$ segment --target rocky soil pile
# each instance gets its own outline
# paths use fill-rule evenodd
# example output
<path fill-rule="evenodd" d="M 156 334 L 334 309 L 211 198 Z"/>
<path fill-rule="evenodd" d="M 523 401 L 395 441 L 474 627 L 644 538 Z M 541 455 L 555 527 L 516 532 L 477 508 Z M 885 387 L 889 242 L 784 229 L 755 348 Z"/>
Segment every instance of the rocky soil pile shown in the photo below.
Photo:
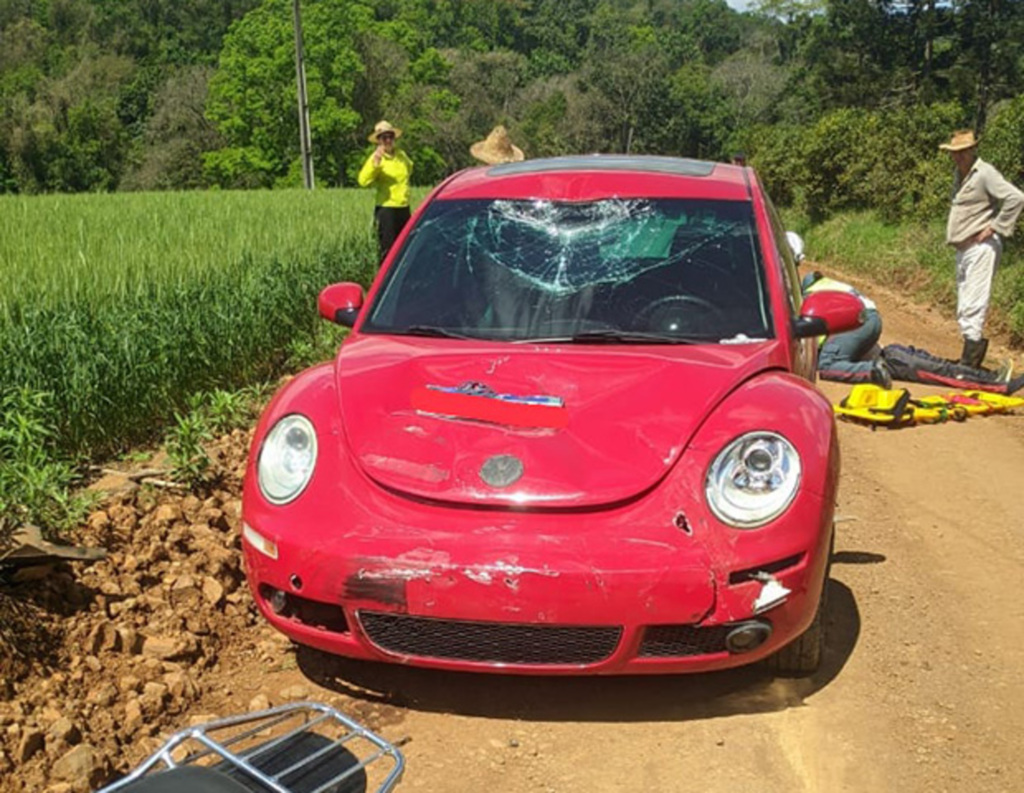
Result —
<path fill-rule="evenodd" d="M 142 485 L 115 476 L 104 483 L 117 491 L 107 495 L 75 538 L 76 544 L 106 547 L 107 559 L 90 565 L 75 563 L 20 569 L 0 589 L 0 790 L 75 793 L 93 790 L 116 777 L 153 751 L 165 735 L 183 727 L 182 715 L 207 693 L 226 645 L 258 658 L 260 641 L 271 641 L 245 587 L 240 548 L 240 488 L 249 436 L 238 430 L 210 448 L 219 484 L 200 494 Z"/>

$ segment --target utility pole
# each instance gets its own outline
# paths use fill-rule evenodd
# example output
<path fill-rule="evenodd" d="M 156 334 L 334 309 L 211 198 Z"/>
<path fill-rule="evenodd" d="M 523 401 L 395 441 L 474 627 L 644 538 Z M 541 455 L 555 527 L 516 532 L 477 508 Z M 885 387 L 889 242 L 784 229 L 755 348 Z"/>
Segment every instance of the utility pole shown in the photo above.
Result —
<path fill-rule="evenodd" d="M 314 180 L 308 103 L 306 89 L 303 42 L 300 11 L 300 0 L 293 0 L 293 12 L 295 43 L 299 125 L 300 139 L 300 154 L 302 161 L 305 189 L 314 189 Z"/>

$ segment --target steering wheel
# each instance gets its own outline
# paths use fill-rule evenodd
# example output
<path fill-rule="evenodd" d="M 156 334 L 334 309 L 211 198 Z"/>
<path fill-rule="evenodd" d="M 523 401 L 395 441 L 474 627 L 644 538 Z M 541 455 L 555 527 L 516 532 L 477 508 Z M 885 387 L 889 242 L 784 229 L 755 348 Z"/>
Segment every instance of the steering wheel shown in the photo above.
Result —
<path fill-rule="evenodd" d="M 692 320 L 694 309 L 698 310 L 698 316 L 705 314 L 714 321 L 721 322 L 726 318 L 721 309 L 705 299 L 690 295 L 680 294 L 664 296 L 653 301 L 634 315 L 633 325 L 635 329 L 652 332 L 674 332 L 684 329 L 690 332 L 698 330 Z"/>

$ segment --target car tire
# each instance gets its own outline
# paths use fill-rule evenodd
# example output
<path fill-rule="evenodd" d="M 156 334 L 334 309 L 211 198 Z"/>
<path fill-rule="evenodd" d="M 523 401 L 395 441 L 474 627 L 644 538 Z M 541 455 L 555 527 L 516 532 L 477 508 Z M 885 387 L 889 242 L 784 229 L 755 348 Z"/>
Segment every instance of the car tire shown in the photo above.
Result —
<path fill-rule="evenodd" d="M 816 672 L 820 666 L 823 651 L 825 630 L 823 617 L 825 598 L 823 594 L 813 621 L 807 630 L 791 642 L 766 659 L 766 664 L 773 674 L 783 677 L 799 677 L 808 676 Z M 827 589 L 827 580 L 823 588 Z"/>
<path fill-rule="evenodd" d="M 835 534 L 833 530 L 822 589 L 814 619 L 806 631 L 791 642 L 766 659 L 766 663 L 770 671 L 778 677 L 807 677 L 818 671 L 824 652 L 826 629 L 825 615 L 827 610 L 828 594 L 832 558 L 834 551 L 834 540 Z"/>

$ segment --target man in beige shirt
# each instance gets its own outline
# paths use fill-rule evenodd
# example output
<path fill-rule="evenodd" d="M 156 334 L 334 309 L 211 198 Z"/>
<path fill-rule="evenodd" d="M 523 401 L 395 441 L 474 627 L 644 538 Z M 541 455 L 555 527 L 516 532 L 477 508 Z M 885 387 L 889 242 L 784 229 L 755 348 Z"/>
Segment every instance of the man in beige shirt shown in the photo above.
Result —
<path fill-rule="evenodd" d="M 1002 238 L 1011 236 L 1018 217 L 1024 207 L 1024 193 L 1009 182 L 991 165 L 977 157 L 978 142 L 972 130 L 956 131 L 949 142 L 939 146 L 950 153 L 955 165 L 952 203 L 947 224 L 946 243 L 956 248 L 956 271 L 958 295 L 957 317 L 963 341 L 960 364 L 977 368 L 982 367 L 989 341 L 983 337 L 983 328 L 990 298 L 993 279 L 1002 253 Z"/>

